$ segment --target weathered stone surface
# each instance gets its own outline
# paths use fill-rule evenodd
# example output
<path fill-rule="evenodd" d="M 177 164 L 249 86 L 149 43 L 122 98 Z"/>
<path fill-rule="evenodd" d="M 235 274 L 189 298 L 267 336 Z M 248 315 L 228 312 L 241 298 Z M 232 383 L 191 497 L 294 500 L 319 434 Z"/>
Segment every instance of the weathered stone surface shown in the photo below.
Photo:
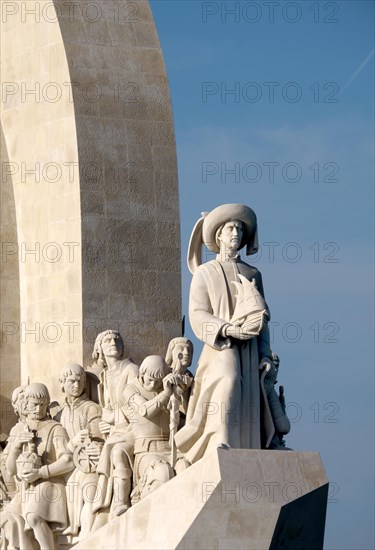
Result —
<path fill-rule="evenodd" d="M 0 315 L 1 337 L 0 351 L 1 379 L 1 430 L 7 434 L 17 419 L 13 412 L 10 399 L 13 390 L 20 382 L 20 301 L 17 231 L 16 213 L 13 188 L 11 175 L 3 173 L 2 182 L 0 192 L 0 222 L 1 244 L 0 279 Z M 9 161 L 3 133 L 1 130 L 1 166 L 5 166 Z"/>
<path fill-rule="evenodd" d="M 139 362 L 148 354 L 164 353 L 170 339 L 180 333 L 181 322 L 180 285 L 179 210 L 174 130 L 168 85 L 162 53 L 150 8 L 146 0 L 109 2 L 96 0 L 89 5 L 45 0 L 14 1 L 2 24 L 2 81 L 7 83 L 1 116 L 8 158 L 14 172 L 8 179 L 8 187 L 14 194 L 17 225 L 4 238 L 28 251 L 11 272 L 13 277 L 20 280 L 19 300 L 16 286 L 2 309 L 2 319 L 24 324 L 20 355 L 20 376 L 11 384 L 44 379 L 54 400 L 59 394 L 56 372 L 70 359 L 85 365 L 91 362 L 92 345 L 97 333 L 108 328 L 118 328 L 124 336 L 125 352 Z M 2 368 L 7 369 L 12 359 L 17 365 L 17 348 L 20 344 L 20 332 L 9 338 Z M 159 301 L 163 296 L 168 308 L 161 308 L 150 292 L 140 293 L 146 283 L 153 280 Z M 11 276 L 9 263 L 3 270 L 5 287 Z M 165 274 L 169 285 L 158 284 Z M 2 393 L 9 393 L 5 383 Z"/>
<path fill-rule="evenodd" d="M 114 520 L 80 543 L 76 548 L 82 550 L 92 550 L 104 548 L 141 549 L 230 549 L 307 548 L 322 549 L 328 486 L 326 475 L 318 453 L 309 452 L 244 450 L 233 449 L 229 450 L 218 449 L 198 462 L 127 511 L 125 515 Z"/>

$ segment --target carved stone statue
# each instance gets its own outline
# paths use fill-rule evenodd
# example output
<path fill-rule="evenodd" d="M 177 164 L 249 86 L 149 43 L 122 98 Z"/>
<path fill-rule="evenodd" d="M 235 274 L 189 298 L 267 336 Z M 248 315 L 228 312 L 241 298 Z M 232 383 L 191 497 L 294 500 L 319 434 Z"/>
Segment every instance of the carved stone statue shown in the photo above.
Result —
<path fill-rule="evenodd" d="M 1 463 L 1 475 L 4 482 L 8 499 L 12 499 L 17 491 L 17 481 L 14 475 L 10 477 L 5 466 L 9 451 L 12 447 L 13 443 L 17 436 L 25 431 L 25 416 L 23 411 L 24 407 L 24 396 L 25 386 L 19 386 L 13 390 L 11 400 L 12 406 L 15 414 L 18 418 L 17 422 L 10 431 L 7 441 L 7 445 L 4 450 Z"/>
<path fill-rule="evenodd" d="M 205 344 L 199 360 L 187 413 L 186 424 L 174 437 L 177 447 L 191 463 L 196 462 L 212 449 L 222 445 L 237 448 L 259 449 L 266 446 L 275 433 L 272 416 L 269 409 L 264 406 L 262 393 L 260 389 L 260 369 L 266 364 L 272 365 L 273 358 L 269 338 L 268 322 L 270 315 L 265 301 L 261 274 L 257 269 L 243 262 L 238 252 L 245 246 L 248 256 L 258 250 L 257 222 L 255 213 L 246 205 L 228 204 L 216 208 L 208 214 L 203 215 L 194 228 L 189 245 L 188 262 L 193 276 L 190 293 L 189 316 L 191 325 L 197 337 Z M 201 265 L 201 250 L 203 242 L 211 252 L 217 253 L 216 259 Z"/>
<path fill-rule="evenodd" d="M 177 384 L 176 376 L 170 370 L 162 357 L 154 355 L 146 358 L 141 364 L 138 378 L 127 385 L 124 392 L 125 410 L 134 434 L 134 452 L 135 456 L 134 471 L 134 489 L 132 495 L 132 502 L 135 503 L 152 492 L 172 478 L 175 474 L 171 464 L 171 448 L 169 443 L 170 431 L 169 427 L 170 415 L 167 406 L 173 391 L 173 386 Z"/>
<path fill-rule="evenodd" d="M 11 429 L 1 460 L 1 476 L 4 486 L 4 507 L 1 511 L 0 516 L 0 524 L 2 544 L 7 544 L 9 548 L 20 548 L 23 550 L 32 550 L 32 543 L 27 533 L 25 533 L 25 521 L 21 515 L 22 511 L 21 506 L 21 493 L 20 491 L 21 481 L 17 479 L 16 475 L 10 475 L 6 467 L 6 463 L 10 452 L 17 443 L 19 435 L 23 434 L 26 430 L 24 408 L 24 398 L 25 386 L 18 386 L 12 393 L 11 401 L 15 415 L 18 417 L 18 422 Z M 10 469 L 13 474 L 15 469 Z"/>
<path fill-rule="evenodd" d="M 179 386 L 180 416 L 178 427 L 179 430 L 185 423 L 186 414 L 190 395 L 191 386 L 194 378 L 192 374 L 188 369 L 191 365 L 193 356 L 193 344 L 189 339 L 182 337 L 178 337 L 171 340 L 168 347 L 165 359 L 167 364 L 172 370 L 173 374 L 180 375 L 180 384 Z"/>
<path fill-rule="evenodd" d="M 98 380 L 97 390 L 98 400 L 102 410 L 102 420 L 99 424 L 100 431 L 106 437 L 97 468 L 99 480 L 93 508 L 93 512 L 110 508 L 111 516 L 116 516 L 125 512 L 130 505 L 130 499 L 133 457 L 133 434 L 128 422 L 122 410 L 124 389 L 138 374 L 138 366 L 129 359 L 122 359 L 123 353 L 123 341 L 121 336 L 117 331 L 108 330 L 99 334 L 95 342 L 93 356 L 96 362 L 87 369 L 87 373 L 96 375 Z"/>
<path fill-rule="evenodd" d="M 266 362 L 261 375 L 261 388 L 263 395 L 265 406 L 268 410 L 269 414 L 265 416 L 268 420 L 272 418 L 273 425 L 270 425 L 267 431 L 269 437 L 265 446 L 271 449 L 291 450 L 285 446 L 285 442 L 283 438 L 290 430 L 290 421 L 286 415 L 285 408 L 284 387 L 280 386 L 278 396 L 275 390 L 280 361 L 276 353 L 272 353 L 272 363 Z"/>
<path fill-rule="evenodd" d="M 165 359 L 154 354 L 146 358 L 140 368 L 129 358 L 123 359 L 123 339 L 116 330 L 107 330 L 97 335 L 93 353 L 94 363 L 85 370 L 78 364 L 67 363 L 59 379 L 66 399 L 52 421 L 49 393 L 43 383 L 16 388 L 11 402 L 20 421 L 11 430 L 1 464 L 1 487 L 6 501 L 0 524 L 7 549 L 33 550 L 32 530 L 41 550 L 54 549 L 56 542 L 55 532 L 84 538 L 115 516 L 121 515 L 133 504 L 142 499 L 217 447 L 286 449 L 283 437 L 291 428 L 286 414 L 282 386 L 278 395 L 275 390 L 280 360 L 270 347 L 268 324 L 270 313 L 265 300 L 261 275 L 257 269 L 242 261 L 239 252 L 245 246 L 249 255 L 258 251 L 256 214 L 247 206 L 231 204 L 216 208 L 197 222 L 190 240 L 188 260 L 193 276 L 190 293 L 189 316 L 194 333 L 204 343 L 195 378 L 189 370 L 193 355 L 193 344 L 188 338 L 178 337 L 170 340 Z M 201 264 L 202 244 L 217 255 L 217 259 Z"/>
<path fill-rule="evenodd" d="M 101 407 L 89 399 L 85 392 L 86 374 L 82 366 L 69 362 L 63 369 L 60 376 L 61 389 L 65 395 L 65 402 L 60 412 L 55 416 L 55 420 L 59 421 L 66 430 L 69 437 L 69 448 L 72 452 L 75 468 L 67 480 L 68 526 L 64 534 L 77 535 L 79 532 L 81 538 L 88 534 L 92 528 L 94 520 L 94 516 L 92 512 L 92 506 L 95 496 L 97 480 L 96 468 L 104 441 L 99 428 L 99 422 L 101 418 Z"/>
<path fill-rule="evenodd" d="M 49 418 L 48 409 L 50 401 L 48 390 L 44 384 L 31 384 L 25 388 L 24 397 L 24 405 L 25 424 L 24 431 L 18 434 L 13 441 L 7 457 L 6 467 L 10 475 L 16 475 L 21 481 L 21 497 L 18 502 L 20 507 L 17 513 L 25 519 L 26 530 L 32 529 L 41 550 L 51 550 L 55 547 L 53 531 L 66 529 L 67 523 L 67 512 L 64 476 L 74 468 L 71 452 L 68 447 L 68 436 L 64 428 L 59 423 Z"/>
<path fill-rule="evenodd" d="M 173 374 L 178 375 L 178 385 L 173 387 L 173 392 L 168 405 L 170 412 L 170 443 L 172 450 L 172 454 L 171 465 L 176 468 L 177 461 L 177 451 L 174 439 L 175 433 L 185 425 L 186 415 L 193 379 L 193 375 L 188 369 L 192 362 L 193 352 L 193 344 L 189 339 L 182 337 L 176 337 L 170 341 L 165 358 L 167 364 L 172 370 Z M 182 465 L 181 459 L 178 461 L 177 471 Z M 183 467 L 185 470 L 186 463 Z"/>

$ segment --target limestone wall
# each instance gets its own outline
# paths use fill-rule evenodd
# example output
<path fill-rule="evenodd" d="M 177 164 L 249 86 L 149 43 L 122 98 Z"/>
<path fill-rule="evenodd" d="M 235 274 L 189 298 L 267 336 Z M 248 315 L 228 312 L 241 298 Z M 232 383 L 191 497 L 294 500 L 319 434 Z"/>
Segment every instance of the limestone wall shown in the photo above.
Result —
<path fill-rule="evenodd" d="M 0 354 L 1 376 L 1 408 L 0 415 L 2 432 L 7 433 L 16 420 L 10 401 L 13 388 L 20 384 L 20 343 L 19 339 L 20 319 L 20 305 L 17 228 L 14 195 L 11 174 L 2 177 L 2 184 L 0 188 L 0 222 L 1 244 L 0 275 L 0 319 L 1 331 Z M 1 131 L 1 166 L 9 162 L 4 136 Z"/>
<path fill-rule="evenodd" d="M 157 34 L 148 2 L 116 1 L 116 11 L 107 0 L 92 0 L 89 11 L 74 3 L 29 0 L 8 3 L 2 19 L 2 79 L 3 83 L 2 122 L 9 159 L 6 169 L 13 182 L 17 222 L 20 287 L 20 331 L 14 338 L 15 345 L 20 344 L 21 379 L 47 382 L 54 398 L 61 396 L 57 380 L 62 365 L 70 359 L 88 365 L 96 332 L 116 327 L 123 334 L 127 353 L 138 361 L 149 353 L 163 353 L 170 338 L 180 334 L 181 318 L 180 293 L 180 242 L 177 173 L 173 123 L 166 72 Z"/>
<path fill-rule="evenodd" d="M 22 13 L 22 2 L 17 2 L 18 12 L 3 18 L 2 81 L 7 84 L 3 88 L 2 123 L 9 156 L 16 206 L 19 255 L 20 296 L 20 331 L 18 336 L 21 348 L 21 382 L 51 380 L 52 393 L 56 393 L 57 385 L 51 374 L 70 357 L 80 359 L 82 355 L 82 342 L 80 337 L 69 338 L 67 322 L 82 323 L 82 296 L 80 246 L 81 238 L 80 189 L 78 173 L 69 178 L 64 163 L 78 163 L 78 152 L 74 106 L 67 93 L 60 93 L 64 85 L 70 78 L 59 22 L 51 23 L 43 16 Z M 28 2 L 27 8 L 37 7 L 38 2 Z M 63 243 L 77 242 L 75 249 Z M 74 253 L 74 258 L 69 257 L 69 249 Z"/>

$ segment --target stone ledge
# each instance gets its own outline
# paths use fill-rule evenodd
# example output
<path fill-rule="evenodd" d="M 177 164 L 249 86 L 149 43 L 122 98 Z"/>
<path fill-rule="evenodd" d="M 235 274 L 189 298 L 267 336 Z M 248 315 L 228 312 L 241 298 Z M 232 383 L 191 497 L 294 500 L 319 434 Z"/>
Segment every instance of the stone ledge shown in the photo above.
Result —
<path fill-rule="evenodd" d="M 124 515 L 113 520 L 76 546 L 77 550 L 116 549 L 126 550 L 195 549 L 233 549 L 300 548 L 317 550 L 323 547 L 324 530 L 328 489 L 328 481 L 319 454 L 315 452 L 309 452 L 217 449 L 133 507 Z"/>

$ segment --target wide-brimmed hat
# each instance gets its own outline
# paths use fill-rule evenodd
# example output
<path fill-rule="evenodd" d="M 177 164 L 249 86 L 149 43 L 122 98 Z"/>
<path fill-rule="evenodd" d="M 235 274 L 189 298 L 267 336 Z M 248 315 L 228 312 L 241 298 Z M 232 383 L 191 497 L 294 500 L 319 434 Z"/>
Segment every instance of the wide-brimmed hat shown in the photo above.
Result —
<path fill-rule="evenodd" d="M 211 252 L 220 253 L 220 248 L 216 240 L 216 235 L 219 228 L 226 223 L 234 220 L 241 221 L 243 225 L 243 234 L 239 249 L 246 245 L 247 246 L 246 255 L 255 254 L 258 250 L 257 218 L 254 211 L 247 206 L 238 204 L 225 204 L 216 208 L 209 213 L 202 213 L 202 217 L 198 220 L 194 227 L 190 240 L 188 252 L 188 265 L 192 274 L 201 263 L 201 247 L 203 243 Z"/>

